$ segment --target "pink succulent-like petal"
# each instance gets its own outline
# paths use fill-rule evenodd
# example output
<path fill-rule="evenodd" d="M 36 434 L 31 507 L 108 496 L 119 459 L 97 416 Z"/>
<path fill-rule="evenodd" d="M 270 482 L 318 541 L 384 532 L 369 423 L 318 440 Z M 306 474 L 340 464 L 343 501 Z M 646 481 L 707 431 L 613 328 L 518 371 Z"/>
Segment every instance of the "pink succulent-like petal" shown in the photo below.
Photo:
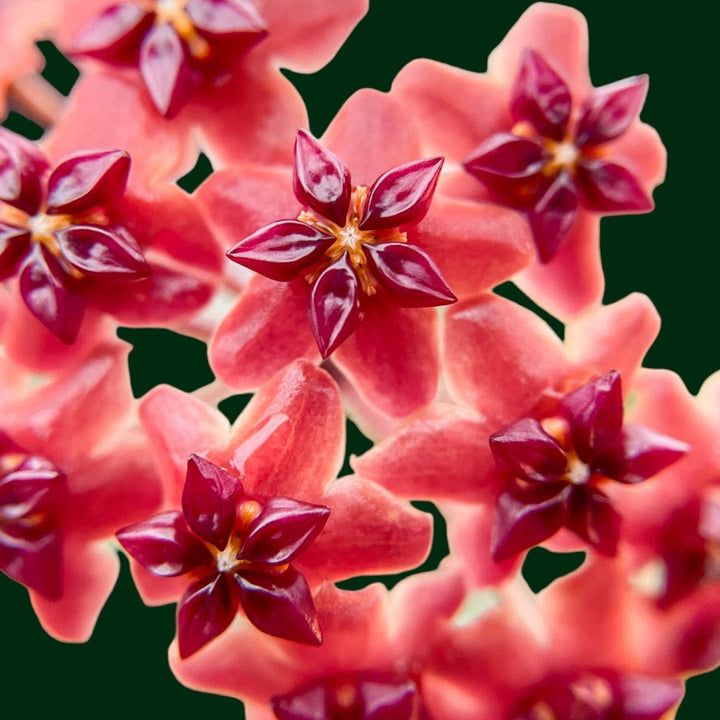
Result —
<path fill-rule="evenodd" d="M 444 363 L 446 368 L 449 389 L 458 402 L 472 407 L 497 428 L 528 413 L 545 391 L 564 380 L 570 369 L 565 358 L 561 341 L 539 317 L 522 307 L 497 296 L 487 295 L 474 300 L 462 302 L 448 309 L 446 314 Z M 513 383 L 507 384 L 507 377 L 513 377 Z"/>
<path fill-rule="evenodd" d="M 428 211 L 443 163 L 443 158 L 439 157 L 406 163 L 385 172 L 375 181 L 369 190 L 359 224 L 360 230 L 373 230 L 386 229 L 408 224 L 416 224 L 424 218 Z"/>
<path fill-rule="evenodd" d="M 355 476 L 348 476 L 331 483 L 320 501 L 330 507 L 330 515 L 326 525 L 313 544 L 295 563 L 311 583 L 327 580 L 336 581 L 359 575 L 374 575 L 398 572 L 418 566 L 426 559 L 432 540 L 432 520 L 430 516 L 395 498 L 387 491 L 372 483 Z"/>
<path fill-rule="evenodd" d="M 616 138 L 624 133 L 638 116 L 644 103 L 648 87 L 648 78 L 646 74 L 622 80 L 593 89 L 590 95 L 583 103 L 575 132 L 575 143 L 580 147 L 602 143 Z"/>
<path fill-rule="evenodd" d="M 182 514 L 178 511 L 166 511 L 146 520 L 121 529 L 116 534 L 123 548 L 146 568 L 155 574 L 164 577 L 181 575 L 211 562 L 213 557 L 205 545 L 192 534 Z"/>
<path fill-rule="evenodd" d="M 240 588 L 240 602 L 250 622 L 263 632 L 278 637 L 309 645 L 321 645 L 322 635 L 310 590 L 303 576 L 291 566 L 281 574 L 270 574 L 243 572 L 234 576 Z"/>
<path fill-rule="evenodd" d="M 642 185 L 648 193 L 665 179 L 667 160 L 667 153 L 657 131 L 652 127 L 643 123 L 636 123 L 628 131 L 612 142 L 612 158 L 629 171 Z"/>
<path fill-rule="evenodd" d="M 530 418 L 525 418 L 495 433 L 489 437 L 490 446 L 494 459 L 500 468 L 513 477 L 530 482 L 551 482 L 559 480 L 567 466 L 567 458 L 565 452 L 555 438 L 548 435 L 537 420 Z"/>
<path fill-rule="evenodd" d="M 198 79 L 189 65 L 181 39 L 169 23 L 155 24 L 144 37 L 140 48 L 140 68 L 142 76 L 155 106 L 160 114 L 166 117 L 170 117 L 175 114 L 196 86 Z"/>
<path fill-rule="evenodd" d="M 572 531 L 602 554 L 610 556 L 615 555 L 620 534 L 621 518 L 607 497 L 601 492 L 597 490 L 587 491 L 574 489 L 570 496 L 565 524 Z"/>
<path fill-rule="evenodd" d="M 76 53 L 107 60 L 131 61 L 136 57 L 142 38 L 154 23 L 154 13 L 145 10 L 137 5 L 129 3 L 119 3 L 106 8 L 88 22 L 73 39 L 68 49 L 70 53 Z"/>
<path fill-rule="evenodd" d="M 395 303 L 404 307 L 429 307 L 453 303 L 457 299 L 448 286 L 434 262 L 423 250 L 404 243 L 391 243 L 374 245 L 366 244 L 364 250 L 374 276 Z"/>
<path fill-rule="evenodd" d="M 675 678 L 665 678 L 645 677 L 637 675 L 624 675 L 618 680 L 622 706 L 627 720 L 659 720 L 675 705 L 679 703 L 684 693 L 682 682 Z"/>
<path fill-rule="evenodd" d="M 566 238 L 574 223 L 578 212 L 579 198 L 573 182 L 567 173 L 561 172 L 542 194 L 535 204 L 528 213 L 528 217 L 537 249 L 540 261 L 546 263 L 553 259 L 561 242 Z"/>
<path fill-rule="evenodd" d="M 327 358 L 334 351 L 356 330 L 363 318 L 361 307 L 361 290 L 358 278 L 345 252 L 341 258 L 327 267 L 317 279 L 313 285 L 310 301 L 310 312 L 311 328 L 323 358 Z"/>
<path fill-rule="evenodd" d="M 177 634 L 180 657 L 185 658 L 195 653 L 226 630 L 236 615 L 239 601 L 239 594 L 232 578 L 221 573 L 213 576 L 202 578 L 191 585 L 178 603 L 177 618 Z"/>
<path fill-rule="evenodd" d="M 439 341 L 439 318 L 436 311 L 430 308 L 404 308 L 379 300 L 368 304 L 365 318 L 356 331 L 334 354 L 333 362 L 351 382 L 361 399 L 377 410 L 393 418 L 403 417 L 429 403 L 436 395 L 439 377 L 438 345 Z"/>
<path fill-rule="evenodd" d="M 23 137 L 0 127 L 0 200 L 5 202 L 31 215 L 36 213 L 43 199 L 44 189 L 42 182 L 45 173 L 48 168 L 47 160 L 34 144 Z"/>
<path fill-rule="evenodd" d="M 351 183 L 350 174 L 340 159 L 321 144 L 307 132 L 300 129 L 295 142 L 295 159 L 293 179 L 293 190 L 298 201 L 341 227 L 345 226 L 351 193 Z"/>
<path fill-rule="evenodd" d="M 15 275 L 17 272 L 21 261 L 30 250 L 31 236 L 30 232 L 26 228 L 17 227 L 0 222 L 0 280 L 4 280 Z"/>
<path fill-rule="evenodd" d="M 513 88 L 510 108 L 514 121 L 529 121 L 541 136 L 552 138 L 557 141 L 562 141 L 565 135 L 572 107 L 572 100 L 569 88 L 551 64 L 539 53 L 532 49 L 527 49 L 523 54 L 519 72 Z"/>
<path fill-rule="evenodd" d="M 120 228 L 110 229 L 89 225 L 73 225 L 55 232 L 63 257 L 85 275 L 109 279 L 137 279 L 148 276 L 150 270 L 141 251 L 134 238 Z"/>
<path fill-rule="evenodd" d="M 654 203 L 637 179 L 625 167 L 600 159 L 591 159 L 580 162 L 576 170 L 576 182 L 581 194 L 583 206 L 597 213 L 632 212 L 647 212 L 653 209 Z"/>
<path fill-rule="evenodd" d="M 506 485 L 497 500 L 492 538 L 491 553 L 494 560 L 499 561 L 505 560 L 549 538 L 563 526 L 566 514 L 566 503 L 569 490 L 565 484 L 546 484 L 529 487 L 522 487 L 512 481 Z"/>
<path fill-rule="evenodd" d="M 221 551 L 225 548 L 236 519 L 236 507 L 243 494 L 243 489 L 240 481 L 224 469 L 210 462 L 198 455 L 192 454 L 188 460 L 187 475 L 182 497 L 183 514 L 191 530 L 202 539 L 211 543 Z"/>
<path fill-rule="evenodd" d="M 313 264 L 335 241 L 335 236 L 324 233 L 317 228 L 304 222 L 289 220 L 283 220 L 264 227 L 254 233 L 227 251 L 227 256 L 232 260 L 273 280 L 280 281 L 289 281 L 295 278 L 306 268 Z"/>
<path fill-rule="evenodd" d="M 528 138 L 505 132 L 493 134 L 480 144 L 462 163 L 465 170 L 487 184 L 494 190 L 501 192 L 511 192 L 516 185 L 520 193 L 530 179 L 538 178 L 549 159 L 549 154 L 541 142 L 533 138 Z"/>
<path fill-rule="evenodd" d="M 114 150 L 73 156 L 58 164 L 49 177 L 47 187 L 47 204 L 50 212 L 72 214 L 82 212 L 98 206 L 111 206 L 119 201 L 124 193 L 130 169 L 130 156 L 126 151 Z"/>
<path fill-rule="evenodd" d="M 281 497 L 274 497 L 266 502 L 261 513 L 250 525 L 238 559 L 247 559 L 257 563 L 280 564 L 292 561 L 309 547 L 323 528 L 330 512 L 330 508 Z"/>
<path fill-rule="evenodd" d="M 247 42 L 257 41 L 266 34 L 266 28 L 263 19 L 252 3 L 245 0 L 189 0 L 185 10 L 195 26 L 205 33 L 222 36 L 232 36 L 236 43 L 244 39 Z"/>
<path fill-rule="evenodd" d="M 74 344 L 81 326 L 85 309 L 85 298 L 76 289 L 58 262 L 49 252 L 43 249 L 36 249 L 21 271 L 19 284 L 21 296 L 28 308 L 43 325 L 66 344 Z"/>
<path fill-rule="evenodd" d="M 257 277 L 250 281 L 237 303 L 221 322 L 209 347 L 209 360 L 214 373 L 232 387 L 242 392 L 247 392 L 255 389 L 295 358 L 319 358 L 317 345 L 310 329 L 307 316 L 308 289 L 307 284 L 301 281 L 283 284 Z"/>
<path fill-rule="evenodd" d="M 625 422 L 622 433 L 623 455 L 623 471 L 615 479 L 621 482 L 630 483 L 640 482 L 660 472 L 684 456 L 691 449 L 689 444 L 655 431 L 648 427 Z"/>

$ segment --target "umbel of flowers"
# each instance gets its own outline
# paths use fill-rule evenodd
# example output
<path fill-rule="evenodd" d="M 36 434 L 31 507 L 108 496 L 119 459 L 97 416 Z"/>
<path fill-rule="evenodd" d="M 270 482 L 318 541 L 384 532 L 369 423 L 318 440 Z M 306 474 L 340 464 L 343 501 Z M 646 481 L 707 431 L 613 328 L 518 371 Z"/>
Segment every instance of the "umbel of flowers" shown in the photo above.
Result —
<path fill-rule="evenodd" d="M 661 324 L 651 300 L 639 293 L 602 305 L 604 278 L 598 245 L 601 215 L 649 212 L 665 169 L 665 150 L 656 132 L 639 119 L 649 82 L 643 74 L 593 88 L 587 66 L 587 28 L 582 14 L 565 6 L 540 3 L 530 6 L 491 54 L 484 74 L 418 59 L 401 69 L 387 93 L 363 88 L 347 99 L 319 138 L 312 133 L 303 98 L 279 69 L 313 73 L 329 61 L 368 10 L 366 0 L 308 0 L 300 13 L 290 0 L 5 0 L 0 3 L 0 38 L 17 52 L 0 59 L 1 98 L 47 126 L 37 143 L 3 128 L 0 136 L 0 570 L 26 588 L 39 622 L 52 637 L 72 643 L 89 640 L 126 555 L 135 585 L 145 605 L 176 605 L 176 631 L 168 659 L 175 678 L 188 687 L 241 700 L 249 720 L 666 720 L 678 710 L 687 677 L 720 665 L 720 428 L 718 375 L 692 397 L 675 373 L 641 366 Z M 121 326 L 168 328 L 203 340 L 216 381 L 192 393 L 162 384 L 134 398 Z M 48 38 L 79 66 L 80 78 L 63 101 L 39 80 L 33 42 Z M 535 594 L 524 578 L 522 565 L 536 546 L 555 552 L 583 551 L 583 565 Z M 562 340 L 538 314 L 494 291 L 509 280 L 564 326 Z M 348 417 L 373 442 L 343 473 Z M 192 194 L 176 185 L 202 151 L 213 171 Z M 419 571 L 444 528 L 450 553 L 434 570 Z M 217 406 L 236 392 L 253 395 L 232 422 Z M 359 577 L 386 578 L 353 591 L 345 583 Z M 436 521 L 410 501 L 433 503 Z"/>

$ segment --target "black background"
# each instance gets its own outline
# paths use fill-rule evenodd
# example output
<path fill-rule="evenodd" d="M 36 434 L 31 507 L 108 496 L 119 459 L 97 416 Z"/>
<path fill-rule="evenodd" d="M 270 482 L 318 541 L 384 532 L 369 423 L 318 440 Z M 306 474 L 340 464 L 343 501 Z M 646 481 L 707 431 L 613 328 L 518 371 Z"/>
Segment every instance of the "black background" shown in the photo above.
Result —
<path fill-rule="evenodd" d="M 654 194 L 657 207 L 652 215 L 611 218 L 602 220 L 602 256 L 607 278 L 607 303 L 634 291 L 646 292 L 655 303 L 664 321 L 660 336 L 647 358 L 646 365 L 677 370 L 693 393 L 719 365 L 716 348 L 717 234 L 716 225 L 718 166 L 717 116 L 708 107 L 716 95 L 715 24 L 705 18 L 699 1 L 686 2 L 663 14 L 654 2 L 568 2 L 585 13 L 590 27 L 590 67 L 595 86 L 640 73 L 650 73 L 650 90 L 642 118 L 657 128 L 669 152 L 667 181 Z M 174 609 L 143 607 L 132 585 L 124 562 L 120 583 L 101 615 L 93 639 L 85 645 L 64 645 L 47 637 L 37 623 L 24 589 L 0 574 L 1 642 L 0 688 L 4 705 L 22 706 L 30 718 L 65 710 L 79 718 L 129 716 L 145 718 L 161 712 L 184 718 L 197 714 L 227 713 L 226 717 L 242 718 L 239 702 L 189 691 L 178 685 L 167 668 L 166 649 L 174 633 Z M 469 0 L 371 0 L 371 9 L 328 68 L 312 76 L 291 76 L 308 103 L 312 131 L 318 136 L 348 95 L 361 86 L 387 90 L 398 69 L 415 57 L 429 57 L 472 70 L 484 71 L 486 58 L 529 3 L 504 0 L 494 4 Z M 128 337 L 144 347 L 135 352 L 132 369 L 138 393 L 162 379 L 189 389 L 208 380 L 201 346 L 192 345 L 197 364 L 188 363 L 179 376 L 168 374 L 162 358 L 176 358 L 164 334 L 130 333 Z M 689 693 L 677 717 L 685 720 L 707 717 L 703 704 L 716 701 L 719 673 L 690 680 Z"/>

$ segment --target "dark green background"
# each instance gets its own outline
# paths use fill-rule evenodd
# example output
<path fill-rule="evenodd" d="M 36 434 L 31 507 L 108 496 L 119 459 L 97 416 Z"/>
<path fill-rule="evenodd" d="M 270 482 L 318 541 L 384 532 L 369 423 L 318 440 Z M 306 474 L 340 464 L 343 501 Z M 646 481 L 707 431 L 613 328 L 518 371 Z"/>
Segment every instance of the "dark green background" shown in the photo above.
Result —
<path fill-rule="evenodd" d="M 632 291 L 643 291 L 652 298 L 664 319 L 661 334 L 645 364 L 677 370 L 693 392 L 720 365 L 715 348 L 717 274 L 716 231 L 718 149 L 716 117 L 708 106 L 716 94 L 715 67 L 715 24 L 703 17 L 700 2 L 678 4 L 672 13 L 662 14 L 657 3 L 623 1 L 570 3 L 584 12 L 590 25 L 592 78 L 595 86 L 645 71 L 651 76 L 650 93 L 641 117 L 659 130 L 669 151 L 668 181 L 655 192 L 657 208 L 652 215 L 603 219 L 602 251 L 607 277 L 606 301 L 614 301 Z M 239 702 L 192 692 L 180 687 L 166 667 L 166 649 L 174 633 L 173 608 L 144 608 L 132 587 L 125 563 L 120 583 L 101 616 L 92 642 L 81 646 L 66 646 L 47 637 L 36 622 L 23 588 L 0 575 L 1 618 L 0 685 L 5 706 L 22 706 L 27 717 L 41 717 L 64 709 L 79 718 L 170 715 L 185 718 L 196 714 L 227 713 L 226 717 L 242 718 Z M 313 131 L 318 135 L 351 91 L 367 86 L 386 90 L 397 71 L 414 57 L 429 57 L 476 71 L 484 71 L 486 57 L 529 3 L 500 0 L 495 4 L 465 0 L 371 0 L 371 9 L 332 63 L 315 76 L 291 76 L 308 103 Z M 203 371 L 202 347 L 183 347 L 191 357 L 194 348 L 197 363 L 171 375 L 162 359 L 175 366 L 178 354 L 166 335 L 135 331 L 127 336 L 142 346 L 134 355 L 132 371 L 138 392 L 159 381 L 173 382 L 188 390 Z M 690 680 L 690 690 L 678 717 L 684 720 L 708 717 L 702 705 L 716 699 L 720 674 Z"/>

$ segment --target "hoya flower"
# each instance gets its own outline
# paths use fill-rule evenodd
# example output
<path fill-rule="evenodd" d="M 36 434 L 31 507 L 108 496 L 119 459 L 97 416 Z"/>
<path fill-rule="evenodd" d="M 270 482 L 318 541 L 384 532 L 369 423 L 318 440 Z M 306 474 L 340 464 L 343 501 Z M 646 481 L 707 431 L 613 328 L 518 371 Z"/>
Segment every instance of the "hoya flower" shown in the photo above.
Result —
<path fill-rule="evenodd" d="M 456 405 L 436 404 L 409 420 L 392 435 L 353 462 L 356 471 L 385 485 L 398 496 L 422 497 L 438 502 L 447 519 L 450 550 L 465 559 L 472 582 L 482 584 L 499 580 L 516 571 L 524 550 L 555 535 L 562 525 L 581 535 L 582 540 L 565 530 L 553 538 L 553 546 L 563 549 L 593 548 L 612 553 L 618 537 L 617 516 L 636 487 L 614 492 L 610 486 L 636 481 L 656 473 L 687 449 L 687 444 L 657 429 L 651 418 L 636 428 L 629 417 L 623 424 L 623 401 L 634 391 L 633 377 L 659 326 L 654 309 L 644 296 L 632 295 L 612 305 L 587 311 L 566 326 L 564 344 L 535 314 L 495 295 L 457 303 L 447 314 L 444 341 L 446 386 Z"/>
<path fill-rule="evenodd" d="M 76 366 L 42 380 L 2 359 L 0 413 L 0 569 L 28 588 L 31 601 L 41 623 L 52 637 L 77 643 L 88 639 L 104 604 L 113 587 L 119 571 L 119 561 L 114 546 L 114 530 L 155 510 L 161 498 L 161 484 L 148 452 L 147 442 L 138 431 L 127 372 L 127 351 L 118 343 L 100 347 Z M 7 379 L 12 379 L 12 386 L 4 386 Z"/>
<path fill-rule="evenodd" d="M 428 552 L 432 531 L 430 518 L 374 484 L 353 476 L 335 480 L 344 451 L 344 418 L 338 390 L 328 374 L 303 360 L 290 364 L 259 391 L 231 428 L 223 415 L 200 400 L 168 387 L 157 387 L 141 400 L 140 415 L 164 477 L 165 498 L 159 515 L 122 529 L 117 537 L 134 560 L 133 571 L 142 597 L 150 604 L 179 601 L 177 617 L 179 650 L 183 658 L 208 649 L 233 624 L 254 625 L 266 633 L 302 643 L 319 644 L 324 629 L 316 616 L 312 595 L 323 581 L 409 569 L 422 562 Z"/>
<path fill-rule="evenodd" d="M 449 181 L 439 191 L 457 197 L 502 203 L 523 213 L 531 228 L 539 259 L 516 278 L 522 289 L 554 314 L 564 318 L 601 299 L 604 283 L 599 254 L 599 227 L 601 215 L 646 212 L 653 208 L 650 192 L 665 176 L 665 150 L 655 131 L 637 119 L 647 93 L 647 76 L 639 75 L 595 88 L 591 85 L 587 64 L 588 31 L 583 15 L 571 8 L 545 3 L 532 4 L 489 57 L 487 74 L 476 74 L 425 60 L 413 61 L 397 76 L 391 92 L 410 106 L 427 150 L 446 155 Z"/>
<path fill-rule="evenodd" d="M 209 350 L 212 368 L 228 385 L 243 390 L 251 389 L 294 357 L 328 358 L 354 409 L 377 432 L 432 400 L 438 387 L 438 312 L 431 308 L 454 302 L 456 284 L 461 295 L 476 293 L 506 279 L 529 260 L 531 249 L 525 228 L 512 212 L 489 210 L 458 202 L 435 203 L 433 196 L 443 159 L 421 157 L 416 136 L 408 130 L 405 108 L 384 94 L 368 90 L 356 93 L 344 105 L 319 142 L 302 130 L 297 135 L 293 167 L 242 166 L 213 174 L 197 192 L 209 224 L 230 247 L 228 257 L 268 278 L 253 278 L 216 333 Z"/>
<path fill-rule="evenodd" d="M 0 279 L 17 278 L 17 293 L 34 319 L 27 329 L 27 313 L 13 311 L 18 320 L 7 322 L 11 334 L 22 321 L 24 325 L 22 336 L 7 341 L 9 348 L 23 343 L 21 360 L 32 363 L 32 354 L 26 351 L 38 323 L 64 344 L 72 345 L 77 340 L 85 316 L 106 311 L 125 323 L 164 321 L 189 315 L 208 300 L 213 290 L 212 272 L 218 269 L 218 257 L 211 242 L 202 247 L 206 229 L 179 188 L 166 188 L 150 200 L 125 190 L 131 158 L 122 150 L 102 150 L 77 153 L 54 164 L 32 143 L 5 130 L 0 135 Z"/>

